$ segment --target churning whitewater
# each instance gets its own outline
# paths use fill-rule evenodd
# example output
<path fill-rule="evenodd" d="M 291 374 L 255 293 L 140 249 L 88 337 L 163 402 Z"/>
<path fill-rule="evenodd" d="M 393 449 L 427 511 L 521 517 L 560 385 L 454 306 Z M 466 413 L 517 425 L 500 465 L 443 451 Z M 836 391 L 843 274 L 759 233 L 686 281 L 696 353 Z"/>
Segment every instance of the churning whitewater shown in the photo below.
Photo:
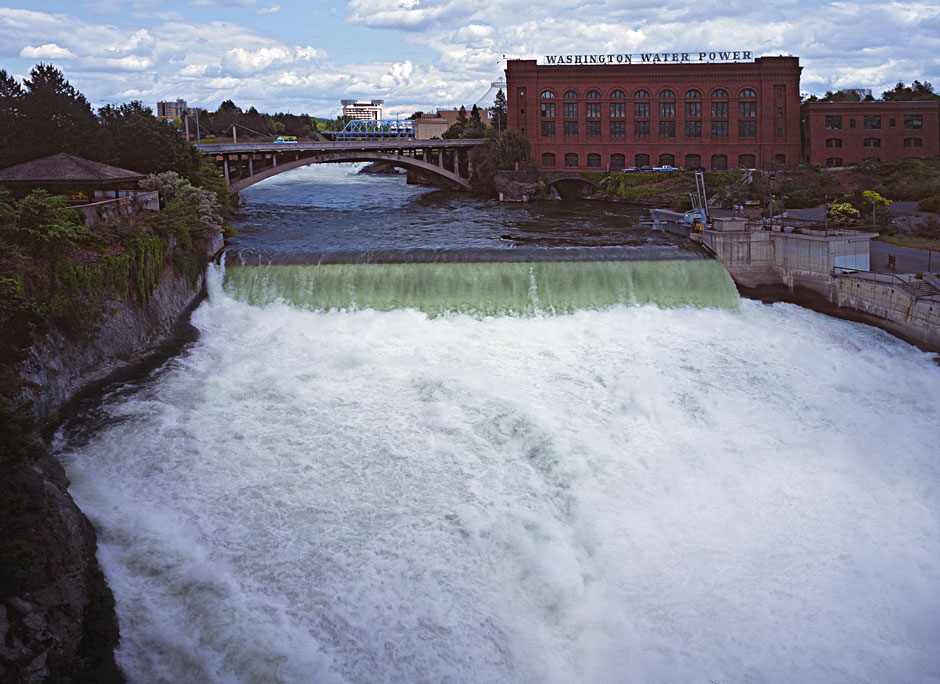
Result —
<path fill-rule="evenodd" d="M 471 297 L 433 303 L 428 292 L 401 306 L 399 290 L 383 300 L 382 269 L 294 270 L 270 266 L 210 270 L 209 297 L 191 316 L 199 338 L 148 378 L 116 388 L 59 442 L 74 497 L 98 529 L 100 559 L 116 598 L 121 634 L 118 662 L 131 683 L 567 684 L 931 682 L 940 672 L 940 470 L 940 370 L 933 357 L 871 327 L 831 319 L 794 306 L 739 301 L 691 260 L 668 280 L 711 283 L 713 302 L 680 302 L 661 279 L 638 276 L 646 267 L 571 267 L 615 300 L 584 307 L 583 278 L 525 266 L 467 268 L 489 283 Z M 473 304 L 492 298 L 492 288 L 519 296 L 497 312 Z"/>

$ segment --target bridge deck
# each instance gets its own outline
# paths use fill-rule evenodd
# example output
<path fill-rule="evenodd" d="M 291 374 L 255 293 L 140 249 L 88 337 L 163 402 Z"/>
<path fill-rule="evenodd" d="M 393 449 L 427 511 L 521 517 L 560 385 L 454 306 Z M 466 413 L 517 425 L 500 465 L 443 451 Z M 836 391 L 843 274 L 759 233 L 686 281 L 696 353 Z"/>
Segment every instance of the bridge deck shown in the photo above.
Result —
<path fill-rule="evenodd" d="M 195 146 L 202 152 L 209 154 L 215 153 L 280 152 L 302 151 L 307 152 L 332 152 L 356 150 L 371 150 L 376 151 L 392 149 L 401 150 L 410 150 L 434 148 L 455 149 L 471 148 L 484 143 L 478 139 L 456 140 L 445 140 L 441 139 L 423 140 L 400 138 L 391 138 L 386 140 L 350 140 L 326 142 L 318 141 L 276 144 L 272 142 L 254 143 L 200 143 Z"/>

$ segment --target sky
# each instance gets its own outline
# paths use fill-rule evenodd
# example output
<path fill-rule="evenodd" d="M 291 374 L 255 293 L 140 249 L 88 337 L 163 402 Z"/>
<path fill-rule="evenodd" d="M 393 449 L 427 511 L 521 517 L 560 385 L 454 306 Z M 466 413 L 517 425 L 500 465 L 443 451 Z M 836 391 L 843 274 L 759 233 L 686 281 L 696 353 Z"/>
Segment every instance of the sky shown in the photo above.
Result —
<path fill-rule="evenodd" d="M 228 98 L 244 109 L 334 117 L 340 114 L 340 99 L 384 99 L 386 118 L 473 104 L 485 96 L 492 82 L 502 77 L 506 59 L 544 59 L 546 55 L 731 50 L 749 50 L 756 56 L 796 55 L 804 69 L 800 88 L 810 95 L 843 88 L 871 88 L 876 97 L 899 82 L 929 81 L 940 91 L 940 2 L 852 2 L 721 0 L 630 0 L 313 0 L 0 0 L 0 67 L 21 83 L 37 63 L 54 64 L 94 108 L 137 100 L 155 109 L 157 101 L 180 99 L 212 111 Z"/>

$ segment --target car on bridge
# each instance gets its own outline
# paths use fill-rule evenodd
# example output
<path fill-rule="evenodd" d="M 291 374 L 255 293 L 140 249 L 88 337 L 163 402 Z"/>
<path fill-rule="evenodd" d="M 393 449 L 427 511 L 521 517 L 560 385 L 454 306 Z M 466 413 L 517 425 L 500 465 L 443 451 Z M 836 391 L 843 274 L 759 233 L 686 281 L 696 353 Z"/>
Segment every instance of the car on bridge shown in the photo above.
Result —
<path fill-rule="evenodd" d="M 274 141 L 275 144 L 295 144 L 299 142 L 296 136 L 278 136 Z"/>

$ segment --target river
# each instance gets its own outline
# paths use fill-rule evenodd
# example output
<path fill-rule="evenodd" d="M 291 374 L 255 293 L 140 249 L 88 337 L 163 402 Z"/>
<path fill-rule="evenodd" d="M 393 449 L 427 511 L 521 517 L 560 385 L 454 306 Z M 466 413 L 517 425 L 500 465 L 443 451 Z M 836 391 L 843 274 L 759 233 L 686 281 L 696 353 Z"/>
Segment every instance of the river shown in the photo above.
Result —
<path fill-rule="evenodd" d="M 58 434 L 58 450 L 72 482 L 70 492 L 98 529 L 100 561 L 115 595 L 122 634 L 117 660 L 131 682 L 652 684 L 662 682 L 929 682 L 940 673 L 940 369 L 928 355 L 876 329 L 823 316 L 792 305 L 739 300 L 725 272 L 673 238 L 634 227 L 636 209 L 583 202 L 514 206 L 406 185 L 401 177 L 356 176 L 354 166 L 304 168 L 249 188 L 240 237 L 209 275 L 209 297 L 191 316 L 199 338 L 146 377 L 115 386 Z"/>

